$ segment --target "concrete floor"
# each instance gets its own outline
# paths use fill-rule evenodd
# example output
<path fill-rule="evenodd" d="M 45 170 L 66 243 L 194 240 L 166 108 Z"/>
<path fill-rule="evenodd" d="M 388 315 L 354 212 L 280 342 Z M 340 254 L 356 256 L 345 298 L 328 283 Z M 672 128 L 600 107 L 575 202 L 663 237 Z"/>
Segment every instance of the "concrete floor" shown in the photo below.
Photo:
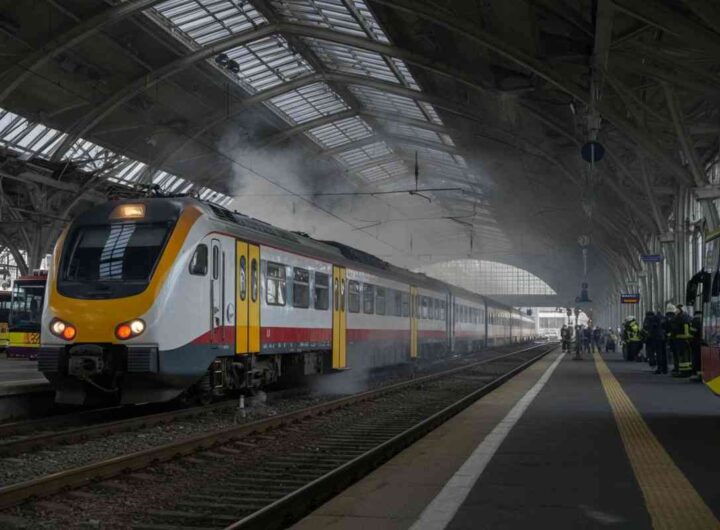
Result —
<path fill-rule="evenodd" d="M 643 530 L 652 528 L 651 519 L 594 362 L 587 358 L 578 362 L 566 357 L 502 443 L 446 527 L 453 530 L 551 528 L 603 528 Z M 378 530 L 410 528 L 485 437 L 532 386 L 558 355 L 553 353 L 467 409 L 292 527 L 296 530 L 325 529 L 367 529 Z M 720 515 L 720 488 L 716 488 L 720 462 L 715 456 L 720 435 L 720 401 L 701 385 L 651 374 L 646 364 L 624 362 L 616 355 L 605 355 L 605 361 L 653 433 L 716 517 Z M 666 528 L 683 528 L 676 521 Z"/>

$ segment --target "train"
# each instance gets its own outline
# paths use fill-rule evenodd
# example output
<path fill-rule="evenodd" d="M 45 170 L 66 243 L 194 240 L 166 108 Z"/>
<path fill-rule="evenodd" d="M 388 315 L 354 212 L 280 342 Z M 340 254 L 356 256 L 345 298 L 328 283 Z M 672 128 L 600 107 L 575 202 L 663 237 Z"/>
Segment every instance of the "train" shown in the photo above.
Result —
<path fill-rule="evenodd" d="M 30 274 L 18 277 L 14 280 L 11 292 L 11 299 L 9 307 L 7 342 L 7 357 L 17 359 L 36 360 L 40 345 L 40 329 L 47 276 L 47 270 L 35 270 Z"/>
<path fill-rule="evenodd" d="M 12 295 L 10 291 L 0 290 L 0 352 L 5 352 L 9 342 L 9 320 Z"/>
<path fill-rule="evenodd" d="M 229 393 L 263 388 L 289 377 L 365 370 L 465 353 L 484 348 L 533 340 L 535 333 L 534 320 L 526 314 L 475 293 L 390 264 L 370 254 L 338 242 L 317 240 L 303 233 L 289 231 L 192 197 L 160 197 L 106 202 L 92 208 L 76 217 L 61 235 L 54 249 L 43 310 L 38 367 L 54 387 L 56 403 L 89 404 L 108 401 L 133 404 L 181 399 L 205 403 Z"/>

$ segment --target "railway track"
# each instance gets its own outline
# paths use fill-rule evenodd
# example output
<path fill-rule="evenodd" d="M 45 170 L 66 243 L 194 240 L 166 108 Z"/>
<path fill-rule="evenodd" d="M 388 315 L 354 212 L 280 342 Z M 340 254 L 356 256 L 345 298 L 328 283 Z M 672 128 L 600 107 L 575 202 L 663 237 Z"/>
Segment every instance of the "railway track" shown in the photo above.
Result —
<path fill-rule="evenodd" d="M 169 404 L 151 404 L 142 406 L 126 407 L 117 406 L 49 416 L 24 421 L 0 424 L 0 458 L 11 457 L 38 450 L 45 450 L 57 445 L 77 443 L 102 436 L 138 430 L 198 416 L 214 411 L 236 407 L 236 400 L 228 400 L 210 405 L 184 408 Z M 297 388 L 268 393 L 274 396 L 284 395 L 288 392 L 298 392 Z M 462 358 L 453 359 L 460 364 L 470 361 L 476 353 Z M 422 367 L 429 372 L 438 371 L 439 365 L 430 365 Z M 389 375 L 385 372 L 378 380 L 378 384 L 385 384 L 383 379 Z M 397 373 L 389 377 L 397 379 Z M 441 365 L 452 361 L 445 360 Z"/>
<path fill-rule="evenodd" d="M 154 530 L 182 527 L 280 528 L 344 488 L 476 400 L 537 360 L 556 346 L 543 344 L 344 398 L 331 401 L 278 416 L 198 435 L 187 439 L 12 485 L 0 489 L 0 508 L 5 508 L 130 472 L 134 472 L 181 457 L 183 471 L 189 474 L 184 480 L 199 484 L 190 494 L 175 495 L 161 506 L 139 511 L 144 517 L 134 522 L 134 527 Z M 203 478 L 191 478 L 198 470 Z"/>

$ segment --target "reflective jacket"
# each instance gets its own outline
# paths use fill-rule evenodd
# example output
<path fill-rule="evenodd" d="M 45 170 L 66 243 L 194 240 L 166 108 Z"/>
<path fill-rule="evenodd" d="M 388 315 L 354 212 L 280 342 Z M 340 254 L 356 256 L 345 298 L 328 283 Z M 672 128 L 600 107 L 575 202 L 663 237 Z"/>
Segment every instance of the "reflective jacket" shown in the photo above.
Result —
<path fill-rule="evenodd" d="M 679 312 L 673 317 L 670 328 L 671 330 L 671 338 L 676 339 L 692 339 L 691 324 L 691 317 L 684 312 Z"/>
<path fill-rule="evenodd" d="M 632 342 L 637 342 L 642 341 L 641 332 L 640 327 L 637 322 L 633 320 L 627 324 L 626 331 L 626 340 Z"/>

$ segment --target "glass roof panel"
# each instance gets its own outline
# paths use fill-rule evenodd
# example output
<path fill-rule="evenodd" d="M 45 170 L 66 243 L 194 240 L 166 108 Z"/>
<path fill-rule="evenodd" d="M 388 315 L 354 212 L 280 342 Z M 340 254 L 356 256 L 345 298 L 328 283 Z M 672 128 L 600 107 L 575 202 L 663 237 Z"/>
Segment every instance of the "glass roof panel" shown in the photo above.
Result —
<path fill-rule="evenodd" d="M 269 103 L 271 107 L 275 107 L 291 124 L 298 124 L 346 110 L 350 107 L 325 83 L 315 83 L 272 98 Z"/>
<path fill-rule="evenodd" d="M 422 140 L 441 143 L 441 140 L 439 135 L 433 131 L 416 127 L 402 123 L 390 121 L 386 123 L 385 128 L 389 133 Z"/>
<path fill-rule="evenodd" d="M 365 86 L 356 86 L 350 86 L 350 89 L 357 98 L 370 110 L 381 113 L 394 113 L 406 117 L 423 120 L 427 120 L 425 116 L 415 100 L 406 97 L 393 94 Z"/>
<path fill-rule="evenodd" d="M 143 162 L 133 161 L 129 164 L 128 164 L 123 168 L 118 171 L 113 175 L 112 179 L 129 183 L 135 182 L 139 177 L 147 166 Z"/>
<path fill-rule="evenodd" d="M 347 166 L 351 168 L 356 165 L 365 164 L 370 160 L 388 156 L 392 154 L 392 152 L 385 142 L 376 142 L 371 144 L 347 150 L 340 153 L 335 157 Z"/>
<path fill-rule="evenodd" d="M 373 134 L 372 130 L 365 121 L 357 117 L 351 117 L 318 127 L 312 129 L 307 132 L 308 136 L 324 148 L 333 148 L 351 142 L 366 138 Z"/>
<path fill-rule="evenodd" d="M 268 21 L 248 2 L 232 0 L 171 0 L 155 6 L 153 10 L 169 26 L 183 35 L 192 42 L 198 45 L 205 45 L 239 32 L 253 28 Z"/>
<path fill-rule="evenodd" d="M 13 151 L 31 154 L 48 160 L 56 147 L 67 135 L 42 124 L 31 123 L 25 118 L 0 107 L 0 146 Z M 90 172 L 98 172 L 111 182 L 130 184 L 136 182 L 146 167 L 144 163 L 131 159 L 84 139 L 79 139 L 68 150 L 62 160 L 74 161 L 80 169 Z M 165 191 L 186 193 L 194 186 L 183 178 L 160 171 L 165 177 L 160 187 Z M 230 202 L 233 198 L 216 192 L 216 201 Z M 184 186 L 183 191 L 179 190 L 180 186 Z M 157 182 L 157 175 L 152 182 Z"/>
<path fill-rule="evenodd" d="M 404 162 L 397 160 L 376 165 L 376 166 L 359 171 L 362 178 L 369 182 L 379 182 L 391 179 L 395 179 L 403 177 L 408 177 L 410 174 L 407 166 Z"/>
<path fill-rule="evenodd" d="M 315 39 L 305 39 L 315 53 L 327 67 L 335 71 L 370 77 L 394 83 L 401 82 L 390 68 L 382 55 L 362 49 Z"/>
<path fill-rule="evenodd" d="M 363 2 L 336 0 L 271 0 L 273 8 L 286 20 L 316 25 L 359 36 L 372 38 L 387 43 L 387 38 Z"/>
<path fill-rule="evenodd" d="M 249 92 L 253 93 L 276 86 L 293 79 L 314 72 L 312 68 L 302 56 L 293 52 L 285 38 L 279 35 L 275 35 L 255 41 L 246 45 L 237 47 L 225 52 L 227 58 L 236 62 L 239 68 L 237 79 Z"/>

